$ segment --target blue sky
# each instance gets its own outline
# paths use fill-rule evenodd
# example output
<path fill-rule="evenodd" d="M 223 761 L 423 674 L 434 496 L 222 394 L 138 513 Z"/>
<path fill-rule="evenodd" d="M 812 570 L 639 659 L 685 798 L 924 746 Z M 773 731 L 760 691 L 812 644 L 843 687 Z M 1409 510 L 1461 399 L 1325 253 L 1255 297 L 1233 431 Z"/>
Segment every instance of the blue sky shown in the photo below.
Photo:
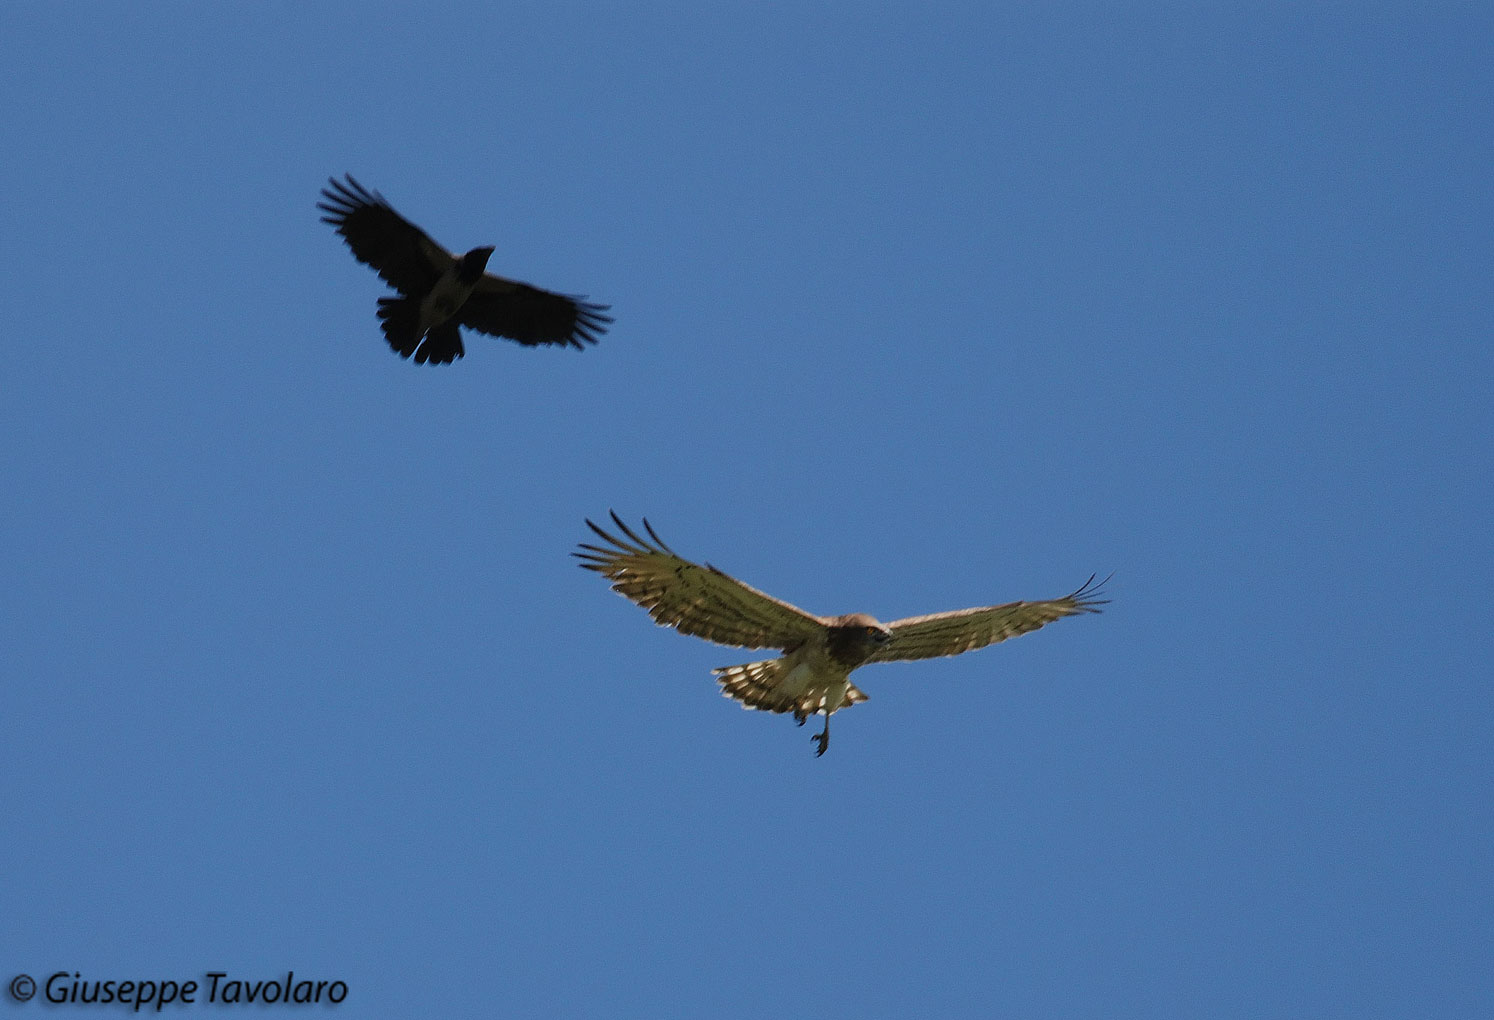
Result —
<path fill-rule="evenodd" d="M 1494 1010 L 1490 622 L 1494 279 L 1494 18 L 1476 5 L 581 6 L 85 5 L 0 9 L 2 301 L 11 359 L 0 381 L 0 669 L 6 680 L 0 723 L 0 970 L 106 979 L 306 976 L 347 982 L 343 1014 L 370 1017 L 1475 1016 Z M 606 510 L 649 518 L 672 547 L 816 612 L 897 616 L 1061 594 L 1114 570 L 1109 611 L 957 659 L 871 667 L 856 675 L 871 701 L 837 716 L 829 754 L 815 760 L 806 728 L 723 701 L 708 670 L 753 657 L 660 629 L 567 555 Z M 383 284 L 353 259 L 313 206 L 328 175 L 351 172 L 450 248 L 496 245 L 489 270 L 613 304 L 616 326 L 584 354 L 476 338 L 453 368 L 415 367 L 384 347 L 373 312 Z"/>

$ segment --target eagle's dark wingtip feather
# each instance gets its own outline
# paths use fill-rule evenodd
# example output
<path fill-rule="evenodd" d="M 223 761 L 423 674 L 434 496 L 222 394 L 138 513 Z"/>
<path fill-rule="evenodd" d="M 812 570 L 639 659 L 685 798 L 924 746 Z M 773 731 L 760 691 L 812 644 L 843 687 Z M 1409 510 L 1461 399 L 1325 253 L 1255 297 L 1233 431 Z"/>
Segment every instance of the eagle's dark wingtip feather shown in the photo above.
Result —
<path fill-rule="evenodd" d="M 582 546 L 589 551 L 582 552 L 572 552 L 571 555 L 582 561 L 577 566 L 590 570 L 606 574 L 611 568 L 611 560 L 603 551 L 594 552 L 590 550 L 596 547 Z"/>
<path fill-rule="evenodd" d="M 1085 584 L 1068 596 L 1080 611 L 1099 613 L 1103 611 L 1098 607 L 1109 604 L 1111 599 L 1098 596 L 1109 594 L 1104 591 L 1106 584 L 1115 576 L 1113 572 L 1097 582 L 1098 573 L 1092 574 Z"/>
<path fill-rule="evenodd" d="M 587 518 L 586 522 L 590 529 L 611 547 L 600 551 L 610 560 L 615 559 L 620 553 L 628 555 L 640 555 L 646 553 L 650 550 L 640 545 L 631 545 L 609 533 Z M 625 534 L 629 534 L 626 527 L 613 511 L 609 511 L 614 521 Z"/>
<path fill-rule="evenodd" d="M 613 520 L 626 536 L 645 552 L 651 552 L 655 551 L 649 545 L 647 541 L 643 539 L 626 524 L 621 519 L 614 511 L 612 515 Z"/>
<path fill-rule="evenodd" d="M 671 556 L 677 556 L 657 534 L 646 517 L 642 519 L 644 527 L 656 544 L 659 550 Z"/>

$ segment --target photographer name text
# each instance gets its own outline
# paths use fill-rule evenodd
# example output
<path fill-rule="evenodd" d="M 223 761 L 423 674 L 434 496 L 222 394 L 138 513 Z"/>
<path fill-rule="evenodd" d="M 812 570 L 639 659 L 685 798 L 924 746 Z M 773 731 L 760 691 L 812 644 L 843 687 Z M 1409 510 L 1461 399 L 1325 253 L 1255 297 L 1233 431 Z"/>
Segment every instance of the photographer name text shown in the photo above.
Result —
<path fill-rule="evenodd" d="M 341 1004 L 348 995 L 348 985 L 342 980 L 297 980 L 294 971 L 289 971 L 281 978 L 250 980 L 234 977 L 223 971 L 207 971 L 201 980 L 105 980 L 86 978 L 81 972 L 59 971 L 50 975 L 41 986 L 27 975 L 17 975 L 10 983 L 11 996 L 17 1001 L 29 1001 L 39 991 L 45 1001 L 52 1004 L 109 1005 L 130 1007 L 136 1013 L 147 1007 L 159 1013 L 168 1005 L 178 1006 L 199 1004 L 224 1005 L 281 1005 L 292 1006 Z"/>

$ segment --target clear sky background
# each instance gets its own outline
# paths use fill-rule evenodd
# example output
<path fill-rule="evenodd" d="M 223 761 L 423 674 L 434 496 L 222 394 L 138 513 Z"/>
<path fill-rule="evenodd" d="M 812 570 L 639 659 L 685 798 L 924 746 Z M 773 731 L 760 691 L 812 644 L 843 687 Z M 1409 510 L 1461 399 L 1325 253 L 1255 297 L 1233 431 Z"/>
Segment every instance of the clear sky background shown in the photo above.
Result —
<path fill-rule="evenodd" d="M 76 970 L 89 979 L 311 976 L 348 982 L 342 1014 L 364 1017 L 1474 1017 L 1494 1011 L 1494 700 L 1490 664 L 1494 399 L 1494 17 L 1481 5 L 497 5 L 286 5 L 0 6 L 0 297 L 9 359 L 0 379 L 0 977 Z M 815 612 L 897 616 L 1061 594 L 1113 570 L 1109 610 L 962 658 L 864 668 L 868 703 L 836 716 L 828 755 L 815 759 L 808 728 L 722 700 L 708 670 L 756 657 L 662 630 L 567 555 L 607 510 L 650 519 L 671 546 Z M 455 367 L 414 366 L 387 350 L 373 312 L 384 286 L 317 217 L 318 188 L 348 170 L 451 249 L 495 244 L 491 271 L 613 304 L 613 331 L 584 354 L 475 337 Z"/>

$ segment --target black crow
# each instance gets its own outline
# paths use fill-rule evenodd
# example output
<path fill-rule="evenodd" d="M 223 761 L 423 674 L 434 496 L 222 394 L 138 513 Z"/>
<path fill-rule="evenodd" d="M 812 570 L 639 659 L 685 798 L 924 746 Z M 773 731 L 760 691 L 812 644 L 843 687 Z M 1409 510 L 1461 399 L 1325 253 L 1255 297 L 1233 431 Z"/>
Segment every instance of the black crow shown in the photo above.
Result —
<path fill-rule="evenodd" d="M 404 358 L 413 355 L 416 363 L 448 364 L 465 355 L 458 325 L 527 345 L 558 344 L 584 349 L 581 341 L 593 344 L 613 320 L 605 306 L 550 292 L 484 272 L 493 247 L 477 247 L 458 257 L 450 254 L 420 229 L 400 216 L 379 193 L 369 191 L 348 174 L 345 182 L 330 178 L 317 208 L 329 214 L 321 218 L 336 227 L 358 260 L 370 266 L 401 296 L 379 298 L 378 313 L 387 342 Z"/>

